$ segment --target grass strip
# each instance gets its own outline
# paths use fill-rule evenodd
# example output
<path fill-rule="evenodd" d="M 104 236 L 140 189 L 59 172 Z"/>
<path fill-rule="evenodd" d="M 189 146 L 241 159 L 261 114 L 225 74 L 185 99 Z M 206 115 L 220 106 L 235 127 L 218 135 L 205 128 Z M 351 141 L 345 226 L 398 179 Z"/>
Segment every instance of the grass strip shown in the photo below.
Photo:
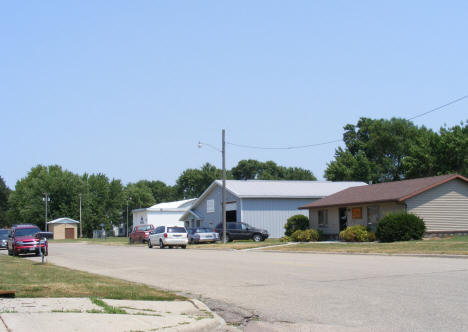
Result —
<path fill-rule="evenodd" d="M 268 250 L 294 252 L 295 251 L 327 252 L 342 253 L 370 253 L 393 254 L 429 254 L 468 255 L 468 236 L 456 236 L 449 238 L 439 238 L 416 241 L 407 241 L 388 243 L 380 243 L 376 242 L 366 243 L 318 243 L 314 242 L 306 243 L 298 243 L 293 245 L 277 247 L 267 248 Z"/>
<path fill-rule="evenodd" d="M 95 297 L 91 297 L 90 300 L 96 305 L 102 307 L 104 312 L 110 314 L 129 314 L 124 310 L 122 309 L 117 307 L 111 306 L 107 304 L 102 300 Z"/>
<path fill-rule="evenodd" d="M 0 255 L 0 289 L 13 290 L 16 292 L 16 297 L 90 297 L 116 299 L 141 300 L 156 300 L 161 301 L 186 300 L 181 296 L 145 285 L 85 272 L 79 271 L 57 266 L 52 264 L 42 264 L 20 257 L 13 257 L 4 255 Z"/>

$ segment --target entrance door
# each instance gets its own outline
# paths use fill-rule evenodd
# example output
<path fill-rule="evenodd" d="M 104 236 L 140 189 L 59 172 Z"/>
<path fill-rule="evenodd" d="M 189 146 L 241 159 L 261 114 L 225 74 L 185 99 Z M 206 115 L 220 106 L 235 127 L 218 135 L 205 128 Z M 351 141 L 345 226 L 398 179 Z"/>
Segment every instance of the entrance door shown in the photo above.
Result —
<path fill-rule="evenodd" d="M 65 239 L 74 239 L 75 237 L 75 231 L 74 233 L 75 229 L 73 228 L 66 228 L 65 231 Z"/>
<path fill-rule="evenodd" d="M 347 225 L 347 217 L 346 208 L 340 208 L 339 211 L 339 228 L 340 232 L 346 229 Z"/>

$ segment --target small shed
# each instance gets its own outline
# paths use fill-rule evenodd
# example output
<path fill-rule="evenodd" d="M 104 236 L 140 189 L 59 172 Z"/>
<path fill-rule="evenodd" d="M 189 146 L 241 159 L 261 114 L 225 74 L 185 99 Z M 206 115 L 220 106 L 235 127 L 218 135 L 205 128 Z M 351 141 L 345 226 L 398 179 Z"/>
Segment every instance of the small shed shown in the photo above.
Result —
<path fill-rule="evenodd" d="M 58 239 L 77 239 L 77 229 L 80 222 L 72 219 L 64 217 L 66 218 L 59 218 L 51 221 L 47 223 L 48 225 L 48 230 L 53 233 L 53 238 L 57 240 Z"/>

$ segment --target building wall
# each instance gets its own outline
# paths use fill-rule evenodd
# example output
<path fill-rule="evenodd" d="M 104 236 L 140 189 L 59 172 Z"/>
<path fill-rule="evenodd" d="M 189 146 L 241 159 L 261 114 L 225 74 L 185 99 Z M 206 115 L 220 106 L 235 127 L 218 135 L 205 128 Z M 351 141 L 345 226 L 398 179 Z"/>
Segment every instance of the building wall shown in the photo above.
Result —
<path fill-rule="evenodd" d="M 214 228 L 218 224 L 222 222 L 222 208 L 221 204 L 222 200 L 222 186 L 216 186 L 210 194 L 202 201 L 198 207 L 192 209 L 197 215 L 201 217 L 202 221 L 202 226 L 207 227 Z M 241 222 L 241 216 L 240 199 L 227 190 L 226 193 L 226 202 L 236 202 L 236 214 L 237 222 Z M 214 200 L 214 212 L 207 212 L 207 200 Z"/>
<path fill-rule="evenodd" d="M 368 207 L 379 207 L 379 215 L 378 219 L 380 219 L 389 213 L 392 213 L 405 210 L 405 206 L 402 204 L 390 202 L 391 203 L 365 204 L 361 205 L 343 206 L 346 210 L 347 220 L 347 226 L 362 225 L 367 227 L 369 218 L 368 217 Z M 316 209 L 310 209 L 309 212 L 310 227 L 314 229 L 320 229 L 325 233 L 323 234 L 334 235 L 339 234 L 339 209 L 342 207 L 332 207 L 324 209 L 320 208 Z M 319 227 L 318 222 L 318 210 L 328 210 L 328 225 L 325 227 Z M 352 216 L 352 208 L 362 208 L 362 218 L 358 218 L 354 219 Z"/>
<path fill-rule="evenodd" d="M 75 229 L 74 234 L 74 238 L 77 239 L 78 230 L 77 228 L 77 224 L 49 224 L 48 227 L 49 227 L 49 231 L 53 233 L 53 238 L 57 240 L 65 239 L 65 229 L 67 228 L 71 228 Z"/>
<path fill-rule="evenodd" d="M 140 211 L 134 213 L 133 218 L 133 226 L 144 224 L 152 224 L 156 227 L 157 226 L 184 226 L 184 222 L 179 221 L 183 214 L 183 212 L 175 211 Z"/>
<path fill-rule="evenodd" d="M 428 232 L 447 231 L 468 231 L 468 184 L 462 180 L 456 179 L 434 188 L 407 200 L 407 211 L 415 214 L 424 219 Z"/>
<path fill-rule="evenodd" d="M 271 238 L 280 238 L 284 236 L 284 226 L 286 223 L 288 218 L 294 215 L 301 214 L 308 217 L 308 210 L 298 210 L 298 207 L 306 204 L 311 203 L 312 199 L 258 199 L 246 198 L 242 200 L 242 222 L 245 222 L 255 227 L 268 230 Z"/>

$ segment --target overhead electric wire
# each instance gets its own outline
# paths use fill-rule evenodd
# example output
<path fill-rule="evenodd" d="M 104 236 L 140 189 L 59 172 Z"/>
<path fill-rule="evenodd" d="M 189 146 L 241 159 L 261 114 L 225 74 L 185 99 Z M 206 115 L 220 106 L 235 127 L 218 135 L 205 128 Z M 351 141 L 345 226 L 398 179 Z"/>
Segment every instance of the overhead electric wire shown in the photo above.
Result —
<path fill-rule="evenodd" d="M 466 95 L 451 101 L 443 105 L 439 106 L 435 108 L 420 114 L 408 119 L 408 120 L 412 120 L 420 117 L 425 115 L 439 110 L 448 106 L 456 103 L 467 98 L 468 98 L 468 95 Z"/>
<path fill-rule="evenodd" d="M 343 140 L 339 139 L 320 143 L 294 146 L 287 146 L 279 147 L 281 146 L 274 147 L 249 145 L 245 144 L 239 144 L 230 142 L 226 142 L 226 144 L 239 147 L 252 149 L 267 150 L 283 150 L 300 149 L 318 146 L 330 144 L 340 142 Z M 407 119 L 407 120 L 411 120 L 410 121 L 428 114 L 439 110 L 468 98 L 468 95 L 464 95 L 445 104 L 432 109 Z"/>

